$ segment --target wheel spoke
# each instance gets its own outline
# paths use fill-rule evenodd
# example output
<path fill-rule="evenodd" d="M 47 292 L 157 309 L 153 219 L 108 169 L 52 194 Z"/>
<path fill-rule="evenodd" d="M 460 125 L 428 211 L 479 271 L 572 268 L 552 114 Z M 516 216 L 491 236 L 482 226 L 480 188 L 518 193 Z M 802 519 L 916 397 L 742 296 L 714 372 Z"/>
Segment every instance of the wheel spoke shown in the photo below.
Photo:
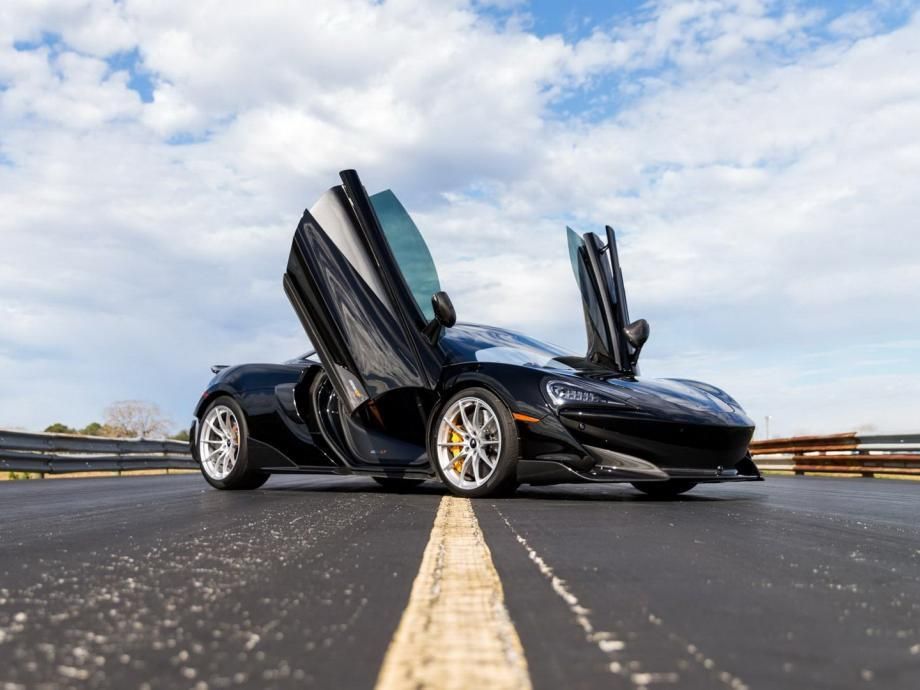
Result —
<path fill-rule="evenodd" d="M 213 420 L 209 419 L 207 422 L 207 426 L 216 434 L 221 438 L 224 439 L 226 438 L 224 432 L 214 425 Z"/>
<path fill-rule="evenodd" d="M 472 426 L 468 417 L 463 403 L 461 403 L 459 409 L 463 425 L 464 428 L 472 432 Z"/>
<path fill-rule="evenodd" d="M 448 418 L 443 419 L 450 429 L 462 437 L 465 438 L 467 434 L 462 430 L 453 424 Z"/>
<path fill-rule="evenodd" d="M 452 456 L 448 454 L 444 461 L 442 461 L 441 465 L 442 469 L 447 470 L 452 468 L 455 462 L 459 459 L 463 458 L 467 455 L 467 451 L 462 451 L 457 454 Z"/>
<path fill-rule="evenodd" d="M 472 458 L 472 466 L 475 481 L 478 485 L 481 481 L 479 470 L 479 464 L 480 457 L 478 453 Z"/>
<path fill-rule="evenodd" d="M 465 480 L 466 475 L 469 469 L 471 462 L 471 455 L 466 455 L 465 459 L 462 465 L 459 473 L 461 481 Z"/>
<path fill-rule="evenodd" d="M 477 399 L 474 403 L 474 407 L 472 415 L 472 426 L 477 434 L 481 429 L 481 424 L 477 418 L 479 416 L 482 409 L 482 403 Z"/>
<path fill-rule="evenodd" d="M 494 469 L 495 463 L 484 453 L 480 453 L 479 456 L 482 461 L 490 468 L 490 470 Z"/>
<path fill-rule="evenodd" d="M 465 444 L 462 442 L 439 442 L 438 445 L 440 447 L 455 447 L 459 446 L 461 447 Z"/>

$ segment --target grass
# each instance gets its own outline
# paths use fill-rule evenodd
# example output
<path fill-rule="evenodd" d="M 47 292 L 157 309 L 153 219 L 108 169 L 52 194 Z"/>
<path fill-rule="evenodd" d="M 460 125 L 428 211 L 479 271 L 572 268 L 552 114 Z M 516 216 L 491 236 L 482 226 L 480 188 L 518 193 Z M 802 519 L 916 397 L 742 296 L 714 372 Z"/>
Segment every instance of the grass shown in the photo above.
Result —
<path fill-rule="evenodd" d="M 58 474 L 45 474 L 34 472 L 0 472 L 0 481 L 9 481 L 33 479 L 69 479 L 80 478 L 134 476 L 156 476 L 170 474 L 198 474 L 198 469 L 182 469 L 148 470 L 135 470 L 95 472 L 85 472 Z"/>
<path fill-rule="evenodd" d="M 811 472 L 805 472 L 803 476 L 816 477 L 847 478 L 861 478 L 862 474 L 856 473 Z M 920 481 L 920 475 L 898 474 L 883 474 L 879 473 L 874 476 L 875 479 L 890 479 L 916 481 Z M 790 470 L 774 470 L 761 470 L 762 474 L 766 475 L 785 476 L 796 476 L 794 471 Z"/>

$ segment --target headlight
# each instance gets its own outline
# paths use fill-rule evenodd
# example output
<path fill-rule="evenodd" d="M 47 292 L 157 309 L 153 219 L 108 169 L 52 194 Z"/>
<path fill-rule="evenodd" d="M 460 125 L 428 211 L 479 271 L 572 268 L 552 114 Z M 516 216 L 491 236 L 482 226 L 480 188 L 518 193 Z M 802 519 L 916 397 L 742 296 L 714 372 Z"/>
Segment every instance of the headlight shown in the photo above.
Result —
<path fill-rule="evenodd" d="M 625 398 L 619 398 L 614 395 L 574 383 L 557 380 L 550 380 L 545 385 L 545 391 L 550 402 L 557 406 L 570 403 L 625 406 L 627 404 Z"/>

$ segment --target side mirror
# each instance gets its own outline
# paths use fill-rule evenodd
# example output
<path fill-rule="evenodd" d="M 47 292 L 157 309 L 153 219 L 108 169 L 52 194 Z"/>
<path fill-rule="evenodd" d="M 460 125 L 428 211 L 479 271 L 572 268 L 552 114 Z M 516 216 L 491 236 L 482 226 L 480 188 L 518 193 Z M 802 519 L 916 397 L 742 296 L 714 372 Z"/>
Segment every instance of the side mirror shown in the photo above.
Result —
<path fill-rule="evenodd" d="M 447 293 L 443 291 L 438 291 L 432 297 L 432 306 L 434 314 L 434 318 L 425 326 L 424 333 L 432 344 L 436 343 L 442 332 L 443 328 L 449 328 L 455 325 L 456 321 L 456 313 L 451 301 Z"/>
<path fill-rule="evenodd" d="M 456 313 L 451 301 L 447 293 L 443 291 L 439 291 L 432 296 L 432 305 L 435 317 L 438 322 L 445 327 L 449 328 L 455 325 L 456 321 Z"/>
<path fill-rule="evenodd" d="M 634 350 L 632 358 L 632 363 L 634 366 L 638 359 L 642 348 L 648 339 L 650 334 L 650 327 L 648 323 L 645 319 L 638 319 L 627 326 L 623 329 L 625 337 Z"/>

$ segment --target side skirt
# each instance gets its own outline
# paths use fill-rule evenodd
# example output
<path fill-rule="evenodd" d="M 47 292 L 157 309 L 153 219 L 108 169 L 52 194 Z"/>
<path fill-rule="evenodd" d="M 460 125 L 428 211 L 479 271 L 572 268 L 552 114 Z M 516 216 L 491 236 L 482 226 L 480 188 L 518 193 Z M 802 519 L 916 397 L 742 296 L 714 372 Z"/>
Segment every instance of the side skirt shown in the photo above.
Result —
<path fill-rule="evenodd" d="M 418 479 L 422 480 L 433 479 L 434 475 L 429 472 L 420 470 L 402 471 L 393 471 L 354 469 L 342 467 L 333 468 L 321 467 L 311 467 L 295 468 L 284 466 L 277 467 L 262 467 L 262 471 L 272 474 L 307 475 L 364 476 L 368 477 L 393 478 Z"/>

